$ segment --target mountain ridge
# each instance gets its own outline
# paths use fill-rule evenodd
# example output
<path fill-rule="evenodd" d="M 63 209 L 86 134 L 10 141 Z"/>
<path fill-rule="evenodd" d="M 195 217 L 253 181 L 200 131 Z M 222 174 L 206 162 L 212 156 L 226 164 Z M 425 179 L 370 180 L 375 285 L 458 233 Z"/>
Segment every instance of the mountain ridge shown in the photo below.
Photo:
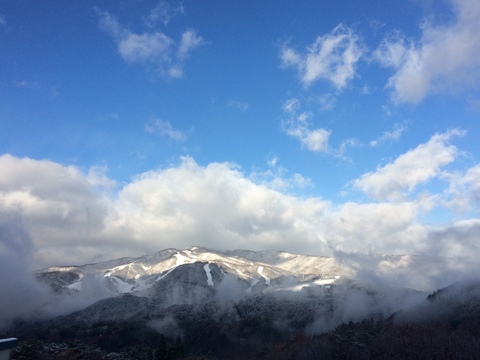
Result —
<path fill-rule="evenodd" d="M 310 285 L 316 281 L 319 286 L 320 280 L 327 284 L 349 273 L 335 262 L 334 258 L 306 255 L 301 255 L 275 250 L 258 251 L 242 250 L 235 250 L 222 252 L 196 246 L 185 249 L 164 249 L 153 254 L 145 255 L 135 258 L 127 257 L 89 264 L 73 266 L 57 266 L 39 270 L 36 274 L 36 278 L 58 291 L 67 289 L 79 291 L 86 281 L 99 280 L 103 278 L 106 287 L 114 293 L 136 293 L 140 294 L 168 276 L 172 270 L 182 265 L 200 262 L 204 262 L 205 282 L 213 281 L 209 276 L 209 264 L 215 264 L 220 267 L 223 275 L 233 276 L 239 279 L 249 281 L 252 286 L 245 291 L 251 291 L 257 283 L 264 283 L 267 287 L 302 283 L 306 286 L 310 279 Z"/>
<path fill-rule="evenodd" d="M 334 354 L 340 351 L 335 345 L 339 336 L 363 356 L 371 354 L 356 345 L 373 346 L 370 340 L 357 341 L 357 336 L 364 337 L 366 332 L 384 342 L 381 331 L 388 331 L 395 338 L 397 328 L 415 326 L 417 331 L 421 331 L 423 324 L 458 323 L 475 326 L 476 319 L 480 317 L 480 282 L 455 284 L 433 293 L 387 284 L 362 281 L 333 257 L 301 255 L 275 250 L 260 251 L 242 250 L 220 251 L 198 247 L 183 249 L 170 248 L 138 257 L 128 257 L 78 266 L 53 267 L 39 270 L 36 274 L 38 280 L 53 289 L 52 303 L 59 309 L 68 305 L 60 314 L 47 316 L 33 321 L 17 321 L 12 331 L 14 335 L 26 340 L 18 354 L 29 354 L 32 348 L 40 354 L 53 353 L 59 348 L 86 354 L 94 351 L 99 354 L 98 359 L 157 359 L 152 353 L 166 347 L 175 348 L 181 345 L 187 355 L 207 355 L 214 359 L 232 359 L 234 354 L 242 354 L 243 358 L 261 357 L 262 349 L 271 349 L 267 353 L 275 358 L 276 344 L 287 350 L 301 340 L 313 344 L 322 336 L 323 342 L 317 347 L 333 346 Z M 422 259 L 408 256 L 383 255 L 378 257 L 378 267 L 395 270 L 400 266 L 418 265 Z"/>

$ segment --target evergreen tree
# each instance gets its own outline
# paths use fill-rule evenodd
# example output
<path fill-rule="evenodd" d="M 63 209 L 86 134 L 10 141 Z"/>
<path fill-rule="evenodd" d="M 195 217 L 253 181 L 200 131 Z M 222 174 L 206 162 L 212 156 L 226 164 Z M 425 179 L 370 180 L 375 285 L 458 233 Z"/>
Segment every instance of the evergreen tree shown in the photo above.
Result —
<path fill-rule="evenodd" d="M 160 340 L 159 345 L 155 353 L 155 359 L 158 360 L 167 360 L 168 358 L 167 356 L 168 354 L 166 341 L 164 336 L 163 333 L 160 337 Z"/>

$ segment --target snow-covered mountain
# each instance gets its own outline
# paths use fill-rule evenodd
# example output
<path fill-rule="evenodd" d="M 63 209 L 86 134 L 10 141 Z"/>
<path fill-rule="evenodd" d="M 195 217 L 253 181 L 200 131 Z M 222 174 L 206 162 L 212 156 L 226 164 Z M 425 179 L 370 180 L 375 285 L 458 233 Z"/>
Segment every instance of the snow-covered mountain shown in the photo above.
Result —
<path fill-rule="evenodd" d="M 247 293 L 282 290 L 297 290 L 312 286 L 323 286 L 331 284 L 341 277 L 348 275 L 348 271 L 342 268 L 336 263 L 334 258 L 293 254 L 276 250 L 259 251 L 239 250 L 220 252 L 198 247 L 192 247 L 184 250 L 170 249 L 163 250 L 151 255 L 147 255 L 136 258 L 124 258 L 89 265 L 53 267 L 41 270 L 36 274 L 38 279 L 48 284 L 57 291 L 79 291 L 94 282 L 97 286 L 102 286 L 113 295 L 128 293 L 140 296 L 148 296 L 154 294 L 158 288 L 180 276 L 189 281 L 190 285 L 217 288 L 226 278 L 235 282 L 238 288 Z"/>
<path fill-rule="evenodd" d="M 6 337 L 14 335 L 24 340 L 14 358 L 55 358 L 56 354 L 83 354 L 83 358 L 108 359 L 159 359 L 182 358 L 177 354 L 206 355 L 210 358 L 230 359 L 258 358 L 267 346 L 270 359 L 277 359 L 281 349 L 292 351 L 292 355 L 284 358 L 297 358 L 296 341 L 302 342 L 311 334 L 312 356 L 304 358 L 317 358 L 317 349 L 330 349 L 334 355 L 344 351 L 353 359 L 355 354 L 369 357 L 377 348 L 396 340 L 403 323 L 460 321 L 468 328 L 478 328 L 480 313 L 480 282 L 460 283 L 432 294 L 412 289 L 365 281 L 331 257 L 301 255 L 278 251 L 251 251 L 247 250 L 217 251 L 196 246 L 182 250 L 168 249 L 136 258 L 124 258 L 87 265 L 53 267 L 37 271 L 35 278 L 53 290 L 41 303 L 45 304 L 43 314 L 32 320 L 16 321 L 11 333 L 0 334 Z M 422 258 L 409 256 L 383 256 L 378 257 L 373 265 L 381 269 L 422 268 Z M 321 343 L 313 344 L 319 334 L 326 334 Z M 360 264 L 369 265 L 361 259 Z M 381 334 L 390 334 L 388 339 Z M 429 337 L 436 339 L 436 333 Z"/>

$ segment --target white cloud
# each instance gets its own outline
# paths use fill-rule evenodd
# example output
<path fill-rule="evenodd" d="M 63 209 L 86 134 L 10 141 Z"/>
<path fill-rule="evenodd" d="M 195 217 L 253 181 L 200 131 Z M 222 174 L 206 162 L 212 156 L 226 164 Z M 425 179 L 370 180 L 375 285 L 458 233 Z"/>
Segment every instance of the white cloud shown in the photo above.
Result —
<path fill-rule="evenodd" d="M 161 73 L 173 78 L 179 78 L 183 76 L 183 71 L 184 63 L 191 51 L 205 43 L 202 37 L 194 30 L 187 30 L 183 32 L 179 43 L 162 32 L 157 31 L 141 33 L 135 33 L 128 29 L 122 26 L 116 18 L 107 12 L 101 12 L 99 9 L 100 17 L 100 25 L 101 29 L 111 36 L 117 44 L 119 54 L 126 62 L 133 63 L 139 63 L 152 66 Z"/>
<path fill-rule="evenodd" d="M 350 80 L 355 76 L 355 66 L 363 54 L 362 48 L 359 44 L 359 39 L 350 28 L 341 24 L 336 27 L 328 34 L 322 36 L 318 36 L 314 43 L 307 47 L 305 54 L 300 54 L 293 49 L 288 47 L 284 47 L 281 54 L 282 64 L 287 67 L 295 67 L 298 71 L 302 83 L 306 86 L 320 79 L 326 80 L 332 83 L 336 89 L 340 90 L 345 87 Z"/>
<path fill-rule="evenodd" d="M 267 161 L 268 169 L 264 170 L 260 170 L 256 169 L 250 173 L 249 179 L 255 183 L 268 187 L 268 188 L 280 191 L 287 191 L 290 189 L 302 189 L 308 187 L 313 187 L 313 183 L 310 178 L 306 178 L 299 173 L 295 173 L 291 175 L 288 175 L 288 170 L 282 166 L 278 165 L 279 159 L 278 157 L 273 157 Z"/>
<path fill-rule="evenodd" d="M 282 122 L 282 126 L 285 133 L 293 137 L 297 138 L 304 147 L 311 151 L 318 152 L 329 152 L 328 141 L 332 132 L 322 128 L 312 129 L 309 120 L 311 113 L 307 112 L 299 112 L 301 105 L 299 100 L 293 98 L 286 101 L 282 107 L 283 109 L 290 117 Z"/>
<path fill-rule="evenodd" d="M 258 248 L 285 247 L 289 241 L 297 241 L 300 248 L 307 243 L 318 242 L 315 232 L 311 232 L 318 216 L 324 211 L 326 204 L 318 199 L 301 200 L 285 195 L 261 185 L 257 185 L 243 175 L 235 165 L 226 163 L 213 163 L 201 168 L 192 158 L 184 158 L 181 165 L 160 171 L 152 171 L 141 175 L 120 191 L 115 207 L 118 211 L 118 223 L 125 227 L 129 228 L 135 238 L 146 242 L 157 243 L 159 247 L 167 243 L 180 247 L 201 243 L 217 248 L 240 248 L 251 247 Z"/>
<path fill-rule="evenodd" d="M 36 160 L 4 155 L 0 157 L 0 259 L 16 259 L 23 264 L 27 261 L 31 268 L 61 264 L 78 264 L 127 256 L 137 256 L 169 247 L 182 248 L 193 244 L 222 249 L 244 248 L 253 249 L 279 249 L 295 252 L 329 255 L 333 251 L 339 260 L 347 258 L 354 262 L 372 258 L 371 253 L 436 255 L 444 258 L 428 262 L 416 278 L 403 268 L 388 269 L 380 262 L 362 263 L 366 274 L 393 279 L 404 285 L 413 279 L 422 282 L 422 286 L 434 286 L 454 281 L 471 269 L 478 269 L 480 220 L 472 219 L 437 227 L 422 225 L 419 220 L 437 201 L 438 194 L 402 201 L 371 203 L 348 202 L 336 205 L 318 198 L 303 198 L 285 194 L 285 185 L 294 186 L 311 181 L 300 174 L 289 175 L 272 157 L 270 173 L 255 172 L 245 175 L 237 165 L 229 163 L 211 163 L 203 167 L 187 156 L 177 165 L 140 174 L 113 194 L 110 190 L 115 185 L 107 176 L 104 168 L 94 167 L 85 172 L 73 166 L 66 166 L 47 160 Z M 410 177 L 410 183 L 398 185 L 394 176 L 387 176 L 385 168 L 381 168 L 383 186 L 392 191 L 400 192 L 438 174 L 440 168 L 459 152 L 447 143 L 453 132 L 433 136 L 430 141 L 399 157 L 388 171 L 398 174 L 405 157 L 418 156 L 421 162 L 430 154 L 441 153 L 439 157 L 432 156 L 433 165 L 424 176 Z M 461 196 L 462 186 L 471 189 L 469 199 L 477 201 L 469 206 L 478 206 L 478 165 L 450 180 L 458 192 L 450 196 Z"/>
<path fill-rule="evenodd" d="M 19 213 L 23 220 L 23 225 L 31 239 L 32 265 L 38 267 L 59 264 L 70 264 L 83 263 L 125 256 L 135 256 L 154 252 L 167 247 L 184 247 L 195 244 L 219 248 L 251 248 L 255 249 L 278 248 L 304 252 L 313 244 L 321 250 L 322 245 L 314 228 L 329 203 L 314 198 L 304 200 L 287 195 L 261 184 L 256 184 L 242 174 L 237 165 L 226 163 L 212 163 L 203 168 L 190 158 L 184 158 L 179 165 L 142 174 L 113 194 L 110 190 L 112 185 L 101 168 L 93 168 L 86 174 L 72 166 L 65 166 L 46 160 L 20 159 L 7 154 L 0 157 L 0 213 Z M 286 179 L 293 185 L 297 185 L 308 180 L 295 174 Z M 329 250 L 323 246 L 324 253 Z"/>
<path fill-rule="evenodd" d="M 362 146 L 361 142 L 354 138 L 350 138 L 343 141 L 342 142 L 339 147 L 334 153 L 337 157 L 343 158 L 345 160 L 350 160 L 350 158 L 346 157 L 345 154 L 346 153 L 348 148 L 358 148 Z"/>
<path fill-rule="evenodd" d="M 401 122 L 403 123 L 398 123 L 394 124 L 394 129 L 391 131 L 386 131 L 378 138 L 374 140 L 370 141 L 369 146 L 374 147 L 378 146 L 383 143 L 390 141 L 398 141 L 403 133 L 407 130 L 407 123 L 405 122 Z"/>
<path fill-rule="evenodd" d="M 447 174 L 443 176 L 450 181 L 450 186 L 446 193 L 446 205 L 456 210 L 462 212 L 477 209 L 480 205 L 480 165 L 477 165 L 470 168 L 463 174 L 459 173 Z"/>
<path fill-rule="evenodd" d="M 162 33 L 157 32 L 151 33 L 138 34 L 130 33 L 122 37 L 118 44 L 118 49 L 120 54 L 125 61 L 134 63 L 135 62 L 159 62 L 161 63 L 168 62 L 171 56 L 170 54 L 171 48 L 173 44 L 173 40 Z"/>
<path fill-rule="evenodd" d="M 319 95 L 317 99 L 316 100 L 320 106 L 320 109 L 324 111 L 331 110 L 335 107 L 336 103 L 336 97 L 332 94 L 324 94 L 320 96 Z"/>
<path fill-rule="evenodd" d="M 303 145 L 305 145 L 308 150 L 320 152 L 326 152 L 328 148 L 328 142 L 331 132 L 324 129 L 304 130 L 306 129 L 298 128 L 293 132 L 288 134 L 298 137 Z"/>
<path fill-rule="evenodd" d="M 378 256 L 379 252 L 364 251 L 356 252 L 350 249 L 335 251 L 335 257 L 340 263 L 352 269 L 360 280 L 373 282 L 377 284 L 382 283 L 388 286 L 401 286 L 430 291 L 453 284 L 458 281 L 467 281 L 473 279 L 480 270 L 478 259 L 480 248 L 477 241 L 480 234 L 480 220 L 476 220 L 456 222 L 447 226 L 433 229 L 422 226 L 414 226 L 408 231 L 404 231 L 391 235 L 385 234 L 383 245 L 397 243 L 399 248 L 408 246 L 408 252 L 401 256 Z M 381 250 L 382 246 L 376 249 Z"/>
<path fill-rule="evenodd" d="M 183 32 L 177 54 L 178 58 L 183 60 L 187 57 L 192 50 L 200 46 L 206 44 L 203 38 L 197 34 L 197 31 L 193 30 L 188 30 Z"/>
<path fill-rule="evenodd" d="M 64 166 L 47 160 L 39 161 L 27 158 L 20 159 L 9 155 L 1 155 L 0 160 L 0 211 L 7 213 L 18 212 L 21 216 L 25 227 L 32 238 L 33 244 L 38 250 L 34 252 L 36 261 L 42 264 L 42 259 L 50 258 L 59 261 L 68 261 L 81 259 L 83 254 L 87 253 L 92 256 L 93 249 L 98 250 L 96 242 L 97 234 L 101 234 L 104 229 L 104 220 L 108 213 L 110 204 L 107 195 L 112 185 L 111 181 L 102 176 L 98 168 L 93 169 L 87 177 L 78 168 L 71 166 Z"/>
<path fill-rule="evenodd" d="M 160 1 L 154 9 L 152 9 L 149 15 L 146 20 L 148 25 L 153 27 L 159 20 L 166 27 L 172 19 L 177 16 L 185 13 L 185 9 L 181 2 L 175 7 L 171 5 L 165 1 Z"/>
<path fill-rule="evenodd" d="M 6 23 L 6 19 L 4 15 L 2 14 L 0 14 L 0 26 L 4 26 L 8 23 Z"/>
<path fill-rule="evenodd" d="M 436 25 L 429 21 L 425 21 L 421 26 L 422 36 L 418 43 L 406 41 L 398 32 L 393 38 L 384 40 L 374 54 L 377 59 L 382 65 L 394 68 L 397 72 L 388 80 L 388 86 L 393 89 L 393 100 L 399 103 L 406 102 L 417 103 L 430 94 L 445 91 L 457 91 L 469 86 L 478 86 L 480 78 L 480 25 L 478 19 L 480 15 L 480 5 L 478 1 L 472 0 L 450 0 L 455 17 L 455 22 L 441 25 Z"/>
<path fill-rule="evenodd" d="M 455 135 L 460 136 L 464 132 L 457 130 L 452 130 L 445 133 L 434 135 L 427 143 L 419 145 L 418 147 L 400 156 L 391 163 L 379 168 L 374 172 L 368 172 L 353 182 L 354 186 L 373 198 L 381 200 L 401 200 L 415 189 L 417 185 L 427 182 L 435 177 L 439 176 L 442 167 L 450 163 L 456 158 L 458 151 L 456 147 L 448 143 L 451 137 Z"/>
<path fill-rule="evenodd" d="M 145 130 L 149 133 L 156 134 L 160 136 L 166 136 L 174 140 L 181 141 L 185 140 L 187 136 L 186 133 L 174 128 L 173 127 L 170 122 L 159 119 L 157 119 L 145 124 Z"/>
<path fill-rule="evenodd" d="M 337 251 L 343 251 L 347 252 L 354 251 L 365 253 L 401 253 L 407 249 L 414 250 L 411 237 L 407 235 L 415 224 L 416 217 L 420 210 L 419 205 L 413 202 L 381 203 L 361 203 L 347 202 L 332 210 L 327 219 L 327 236 L 330 246 Z"/>
<path fill-rule="evenodd" d="M 290 98 L 292 99 L 288 99 L 282 106 L 283 111 L 287 113 L 295 113 L 300 109 L 301 105 L 300 101 L 299 100 L 295 98 Z"/>

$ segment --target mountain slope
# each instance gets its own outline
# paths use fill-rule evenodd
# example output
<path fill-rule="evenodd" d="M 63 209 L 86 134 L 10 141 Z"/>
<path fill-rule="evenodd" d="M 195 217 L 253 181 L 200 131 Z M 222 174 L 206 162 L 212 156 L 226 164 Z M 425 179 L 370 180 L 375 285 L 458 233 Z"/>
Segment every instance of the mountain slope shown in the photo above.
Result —
<path fill-rule="evenodd" d="M 189 269 L 190 274 L 192 270 L 197 273 L 192 282 L 202 283 L 213 287 L 223 281 L 227 276 L 235 278 L 239 284 L 243 284 L 244 291 L 248 293 L 270 289 L 281 289 L 285 287 L 293 289 L 297 286 L 325 285 L 334 281 L 348 272 L 337 265 L 333 258 L 298 255 L 277 251 L 256 252 L 240 250 L 221 252 L 195 247 L 186 250 L 168 249 L 137 258 L 123 258 L 106 262 L 77 266 L 51 267 L 37 272 L 37 279 L 46 283 L 57 291 L 67 290 L 80 291 L 90 282 L 95 282 L 101 284 L 113 295 L 125 293 L 133 293 L 143 297 L 150 294 L 170 277 L 176 268 L 197 263 L 204 265 Z"/>
<path fill-rule="evenodd" d="M 259 351 L 270 346 L 272 358 L 279 355 L 273 344 L 281 344 L 284 349 L 295 352 L 297 343 L 308 336 L 312 345 L 319 334 L 326 334 L 318 348 L 322 349 L 329 345 L 337 353 L 337 336 L 345 337 L 350 350 L 363 356 L 371 353 L 357 346 L 375 346 L 361 337 L 378 336 L 381 341 L 382 330 L 396 335 L 397 324 L 439 321 L 462 321 L 473 326 L 480 313 L 478 283 L 454 285 L 430 295 L 411 289 L 362 282 L 349 278 L 350 274 L 331 258 L 292 254 L 280 251 L 260 251 L 236 250 L 222 252 L 196 247 L 182 250 L 170 249 L 136 258 L 125 258 L 80 266 L 55 267 L 41 270 L 36 275 L 39 280 L 49 285 L 55 292 L 55 300 L 60 305 L 62 299 L 88 298 L 90 302 L 80 302 L 75 311 L 65 311 L 64 315 L 36 321 L 17 322 L 13 334 L 28 341 L 22 351 L 35 348 L 41 353 L 47 349 L 53 354 L 59 347 L 85 354 L 95 350 L 101 359 L 148 359 L 159 348 L 179 348 L 180 344 L 185 354 L 208 355 L 212 358 L 232 359 L 233 354 L 242 354 L 243 358 L 259 357 Z M 404 258 L 388 256 L 381 259 L 394 263 Z M 350 326 L 351 322 L 363 322 L 356 326 Z"/>

